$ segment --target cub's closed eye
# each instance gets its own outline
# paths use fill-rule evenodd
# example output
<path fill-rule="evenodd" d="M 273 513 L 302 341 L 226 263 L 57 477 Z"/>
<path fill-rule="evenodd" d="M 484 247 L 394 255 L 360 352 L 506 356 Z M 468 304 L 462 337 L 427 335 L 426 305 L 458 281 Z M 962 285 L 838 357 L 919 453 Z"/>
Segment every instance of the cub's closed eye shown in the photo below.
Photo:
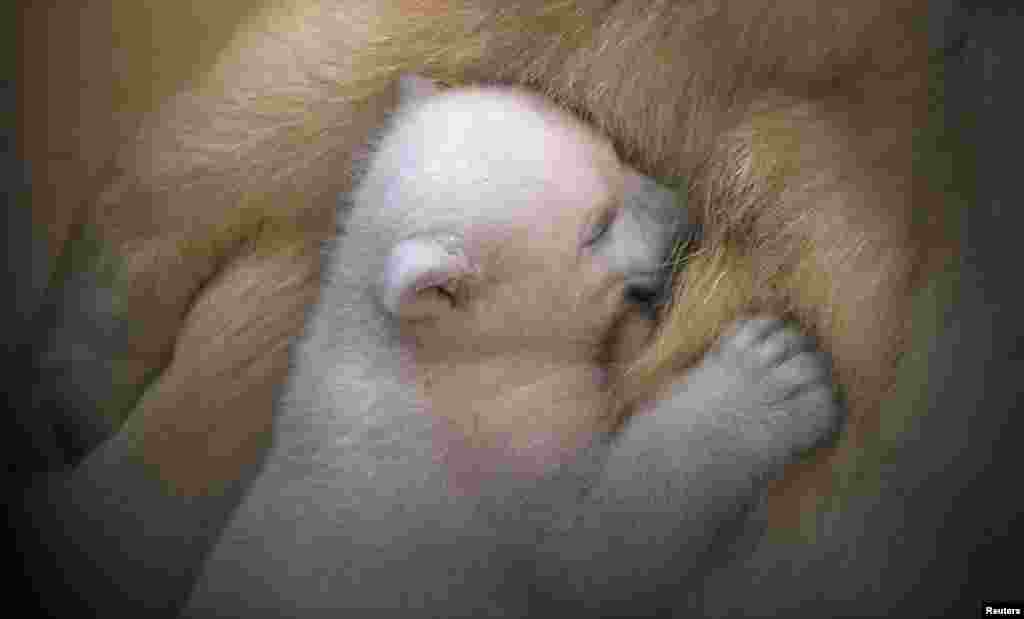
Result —
<path fill-rule="evenodd" d="M 457 307 L 458 303 L 458 299 L 456 286 L 450 282 L 443 285 L 435 287 L 434 289 L 441 297 L 445 298 L 453 309 Z"/>
<path fill-rule="evenodd" d="M 588 247 L 600 241 L 607 233 L 618 216 L 620 211 L 617 207 L 602 212 L 599 217 L 590 227 L 582 243 L 582 247 Z"/>

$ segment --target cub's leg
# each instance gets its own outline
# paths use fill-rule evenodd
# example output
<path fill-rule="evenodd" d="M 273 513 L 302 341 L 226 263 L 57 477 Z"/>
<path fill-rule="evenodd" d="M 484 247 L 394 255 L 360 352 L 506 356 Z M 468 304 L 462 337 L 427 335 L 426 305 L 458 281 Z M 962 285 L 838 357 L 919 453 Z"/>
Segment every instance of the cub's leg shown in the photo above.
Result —
<path fill-rule="evenodd" d="M 833 394 L 829 357 L 816 349 L 812 340 L 777 319 L 758 318 L 737 323 L 723 336 L 703 360 L 646 409 L 638 412 L 618 435 L 598 447 L 594 462 L 604 462 L 599 481 L 541 548 L 537 569 L 542 581 L 541 595 L 559 598 L 558 592 L 570 594 L 572 606 L 586 606 L 602 616 L 636 616 L 636 599 L 652 600 L 641 610 L 655 613 L 679 606 L 711 564 L 715 538 L 724 525 L 735 524 L 761 496 L 765 480 L 780 473 L 784 464 L 796 454 L 827 438 L 839 425 L 842 409 Z"/>

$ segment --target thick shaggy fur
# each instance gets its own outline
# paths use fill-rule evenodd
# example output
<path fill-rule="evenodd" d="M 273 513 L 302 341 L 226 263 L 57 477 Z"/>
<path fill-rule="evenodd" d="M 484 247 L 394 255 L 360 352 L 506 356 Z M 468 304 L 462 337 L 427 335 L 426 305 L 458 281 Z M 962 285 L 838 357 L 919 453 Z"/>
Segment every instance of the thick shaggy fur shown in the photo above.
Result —
<path fill-rule="evenodd" d="M 87 245 L 90 260 L 76 261 L 53 279 L 54 316 L 39 346 L 46 391 L 85 393 L 83 416 L 107 415 L 110 429 L 121 422 L 136 451 L 177 493 L 202 494 L 236 478 L 240 468 L 255 458 L 270 422 L 272 396 L 286 369 L 288 341 L 300 331 L 305 309 L 315 296 L 319 243 L 331 232 L 335 196 L 347 188 L 351 154 L 393 104 L 393 80 L 400 71 L 420 71 L 453 83 L 483 80 L 526 84 L 572 108 L 611 136 L 625 158 L 650 175 L 683 182 L 707 235 L 698 253 L 689 257 L 658 341 L 637 368 L 653 385 L 693 364 L 724 325 L 742 313 L 761 309 L 794 315 L 834 358 L 836 374 L 851 407 L 850 444 L 871 428 L 879 405 L 888 393 L 909 317 L 908 302 L 937 247 L 938 203 L 917 175 L 916 136 L 928 119 L 930 101 L 925 1 L 857 0 L 824 4 L 806 1 L 450 1 L 289 0 L 249 11 L 229 4 L 191 6 L 194 23 L 167 9 L 113 0 L 82 7 L 25 8 L 25 154 L 33 175 L 35 224 L 45 230 L 54 257 Z M 774 504 L 789 507 L 829 477 L 827 461 L 807 465 L 825 476 L 790 475 Z M 68 301 L 64 282 L 91 278 L 111 302 Z M 176 51 L 155 55 L 162 42 Z"/>

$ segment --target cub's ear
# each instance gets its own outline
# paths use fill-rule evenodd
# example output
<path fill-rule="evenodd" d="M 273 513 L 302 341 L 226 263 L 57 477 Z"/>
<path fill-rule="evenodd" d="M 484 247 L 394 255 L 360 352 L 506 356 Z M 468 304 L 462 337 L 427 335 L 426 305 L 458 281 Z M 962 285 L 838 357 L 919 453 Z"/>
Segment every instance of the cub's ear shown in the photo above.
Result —
<path fill-rule="evenodd" d="M 470 264 L 459 248 L 432 238 L 411 238 L 398 243 L 391 251 L 378 284 L 378 298 L 388 312 L 401 319 L 411 319 L 436 317 L 454 307 L 457 291 L 464 279 L 471 271 Z"/>
<path fill-rule="evenodd" d="M 436 95 L 442 91 L 442 89 L 437 82 L 425 77 L 413 74 L 402 74 L 399 78 L 399 103 L 405 105 L 419 101 Z"/>

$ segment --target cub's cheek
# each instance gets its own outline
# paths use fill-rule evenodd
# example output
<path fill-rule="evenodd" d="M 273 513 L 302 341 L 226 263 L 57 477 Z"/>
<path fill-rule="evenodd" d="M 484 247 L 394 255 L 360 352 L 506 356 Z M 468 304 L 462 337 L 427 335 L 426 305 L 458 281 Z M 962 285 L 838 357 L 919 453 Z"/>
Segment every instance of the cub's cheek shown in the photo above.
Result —
<path fill-rule="evenodd" d="M 626 279 L 622 272 L 613 268 L 606 257 L 598 255 L 590 255 L 581 263 L 581 267 L 576 274 L 576 282 L 566 282 L 578 291 L 575 296 L 578 305 L 581 301 L 593 308 L 601 308 L 605 316 L 616 317 L 624 313 L 628 308 L 626 293 Z"/>

